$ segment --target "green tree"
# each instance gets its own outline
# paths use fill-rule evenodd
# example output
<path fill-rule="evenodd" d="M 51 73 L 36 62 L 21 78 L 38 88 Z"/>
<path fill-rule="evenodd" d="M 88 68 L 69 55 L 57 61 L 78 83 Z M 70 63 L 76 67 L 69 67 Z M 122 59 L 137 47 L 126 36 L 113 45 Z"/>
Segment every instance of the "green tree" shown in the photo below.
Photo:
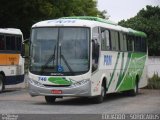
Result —
<path fill-rule="evenodd" d="M 128 20 L 127 21 L 123 20 L 119 22 L 119 25 L 126 27 L 128 27 L 145 32 L 147 35 L 148 45 L 149 55 L 154 56 L 152 55 L 159 56 L 160 56 L 160 7 L 156 6 L 157 7 L 147 6 L 146 7 L 146 8 L 139 11 L 139 12 L 135 17 L 131 18 Z"/>
<path fill-rule="evenodd" d="M 0 9 L 0 26 L 3 27 L 13 27 L 20 28 L 24 34 L 25 38 L 29 37 L 30 28 L 32 24 L 40 20 L 46 19 L 54 16 L 53 10 L 53 5 L 47 0 L 10 0 L 9 2 L 5 0 L 1 0 Z"/>
<path fill-rule="evenodd" d="M 92 0 L 11 0 L 9 1 L 5 0 L 1 0 L 0 9 L 0 27 L 4 27 L 5 28 L 9 27 L 9 28 L 13 27 L 21 29 L 24 34 L 24 37 L 27 38 L 29 37 L 30 30 L 31 26 L 32 25 L 37 22 L 40 21 L 47 19 L 53 19 L 61 17 L 72 16 L 85 16 L 83 15 L 90 16 L 97 16 L 104 17 L 103 12 L 98 11 L 98 10 L 96 7 L 97 3 Z"/>

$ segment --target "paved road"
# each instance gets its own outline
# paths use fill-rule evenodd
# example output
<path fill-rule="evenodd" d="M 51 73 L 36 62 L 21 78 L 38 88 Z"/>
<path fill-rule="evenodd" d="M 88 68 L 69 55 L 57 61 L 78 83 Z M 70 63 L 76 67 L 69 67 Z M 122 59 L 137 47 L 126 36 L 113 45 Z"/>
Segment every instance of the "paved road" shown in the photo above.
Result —
<path fill-rule="evenodd" d="M 8 88 L 4 93 L 0 94 L 0 113 L 12 113 L 17 114 L 21 113 L 30 114 L 78 114 L 92 114 L 113 113 L 160 113 L 160 90 L 153 90 L 141 89 L 140 92 L 141 93 L 134 97 L 129 97 L 122 94 L 111 94 L 107 95 L 107 96 L 102 104 L 93 104 L 92 99 L 80 98 L 65 98 L 63 99 L 59 98 L 54 105 L 49 105 L 45 103 L 44 97 L 32 97 L 28 94 L 26 89 L 21 88 L 17 88 L 13 89 L 12 88 Z"/>

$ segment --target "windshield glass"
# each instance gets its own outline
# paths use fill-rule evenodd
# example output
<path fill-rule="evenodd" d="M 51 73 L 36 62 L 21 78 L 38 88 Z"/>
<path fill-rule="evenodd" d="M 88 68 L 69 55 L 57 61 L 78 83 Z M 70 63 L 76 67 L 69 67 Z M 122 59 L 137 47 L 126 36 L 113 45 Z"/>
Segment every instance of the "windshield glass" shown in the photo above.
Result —
<path fill-rule="evenodd" d="M 53 75 L 57 73 L 72 75 L 77 74 L 81 74 L 87 72 L 89 69 L 89 28 L 76 28 L 69 27 L 65 28 L 35 28 L 32 30 L 31 43 L 31 58 L 30 71 L 36 74 Z"/>

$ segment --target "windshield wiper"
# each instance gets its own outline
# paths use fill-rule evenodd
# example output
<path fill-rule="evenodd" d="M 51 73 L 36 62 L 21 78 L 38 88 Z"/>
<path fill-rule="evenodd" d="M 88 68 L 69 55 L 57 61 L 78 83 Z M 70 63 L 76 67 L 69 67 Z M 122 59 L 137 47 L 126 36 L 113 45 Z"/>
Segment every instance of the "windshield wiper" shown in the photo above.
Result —
<path fill-rule="evenodd" d="M 72 69 L 63 55 L 61 53 L 61 57 L 64 61 L 64 62 L 70 71 L 70 72 L 74 73 Z"/>
<path fill-rule="evenodd" d="M 44 65 L 43 64 L 40 71 L 41 75 L 46 67 L 47 69 L 47 65 L 52 61 L 53 61 L 53 69 L 54 67 L 55 55 L 56 50 L 56 46 L 55 44 L 54 51 L 53 55 L 51 55 Z"/>
<path fill-rule="evenodd" d="M 64 56 L 61 52 L 61 45 L 60 48 L 60 65 L 61 63 L 61 57 L 68 68 L 71 73 L 74 73 L 72 69 L 68 63 Z"/>

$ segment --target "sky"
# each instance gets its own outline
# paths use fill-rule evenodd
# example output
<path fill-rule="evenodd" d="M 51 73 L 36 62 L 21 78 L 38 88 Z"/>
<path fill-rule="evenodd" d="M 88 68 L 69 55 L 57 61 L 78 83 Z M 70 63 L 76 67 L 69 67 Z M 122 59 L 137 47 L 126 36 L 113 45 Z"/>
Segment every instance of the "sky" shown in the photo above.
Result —
<path fill-rule="evenodd" d="M 136 16 L 136 15 L 143 7 L 144 9 L 146 5 L 159 6 L 160 8 L 160 0 L 97 0 L 98 4 L 97 7 L 100 11 L 105 10 L 107 11 L 110 17 L 109 19 L 115 22 L 119 22 L 119 21 L 124 19 L 125 20 L 126 20 L 132 17 Z"/>

